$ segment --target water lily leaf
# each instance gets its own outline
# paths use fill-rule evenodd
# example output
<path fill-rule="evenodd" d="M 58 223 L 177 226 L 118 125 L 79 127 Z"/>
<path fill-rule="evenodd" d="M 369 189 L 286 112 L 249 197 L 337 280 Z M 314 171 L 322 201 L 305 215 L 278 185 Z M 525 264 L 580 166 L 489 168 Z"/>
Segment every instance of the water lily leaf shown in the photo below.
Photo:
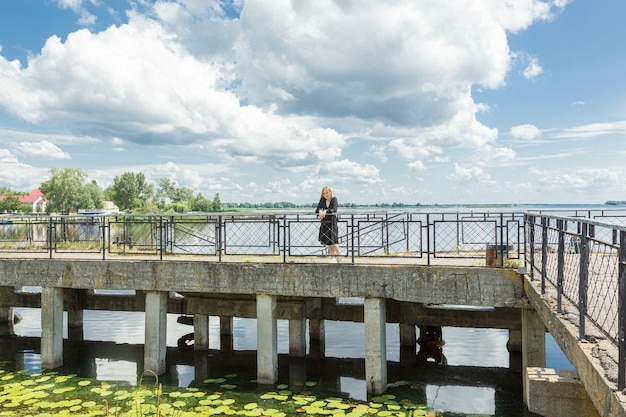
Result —
<path fill-rule="evenodd" d="M 245 407 L 242 407 L 246 410 L 251 410 L 259 407 L 257 403 L 249 403 L 243 406 Z"/>
<path fill-rule="evenodd" d="M 286 384 L 281 384 L 276 387 L 279 390 L 283 390 L 288 388 L 289 386 Z"/>
<path fill-rule="evenodd" d="M 91 385 L 91 381 L 87 380 L 82 380 L 77 383 L 80 386 L 87 386 Z"/>
<path fill-rule="evenodd" d="M 309 381 L 305 382 L 305 385 L 309 387 L 316 386 L 317 384 L 317 382 L 313 381 Z"/>

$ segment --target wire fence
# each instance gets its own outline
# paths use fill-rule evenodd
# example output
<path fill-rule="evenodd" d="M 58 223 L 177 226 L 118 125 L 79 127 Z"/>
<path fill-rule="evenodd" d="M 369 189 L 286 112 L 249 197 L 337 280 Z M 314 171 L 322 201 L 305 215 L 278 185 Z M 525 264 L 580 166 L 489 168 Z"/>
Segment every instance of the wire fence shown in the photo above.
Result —
<path fill-rule="evenodd" d="M 62 254 L 82 253 L 99 254 L 104 259 L 109 256 L 134 255 L 162 258 L 166 256 L 197 256 L 207 260 L 225 261 L 234 256 L 280 256 L 283 262 L 292 262 L 327 255 L 327 247 L 319 241 L 320 220 L 313 213 L 286 213 L 258 214 L 230 213 L 175 215 L 80 215 L 58 216 L 5 216 L 0 219 L 0 253 L 42 253 L 52 257 Z M 336 215 L 337 239 L 341 252 L 353 262 L 359 259 L 397 260 L 401 259 L 436 263 L 440 260 L 474 260 L 478 265 L 501 266 L 519 258 L 524 248 L 523 213 L 456 212 L 452 213 L 422 213 L 357 212 Z"/>
<path fill-rule="evenodd" d="M 524 262 L 532 280 L 541 280 L 542 292 L 551 284 L 557 291 L 557 313 L 567 304 L 576 309 L 579 317 L 579 339 L 587 339 L 586 324 L 591 323 L 619 349 L 618 388 L 625 388 L 626 352 L 623 339 L 626 332 L 626 217 L 621 211 L 576 211 L 567 215 L 545 212 L 364 212 L 342 213 L 336 216 L 338 244 L 343 254 L 353 263 L 373 259 L 378 263 L 409 263 L 433 265 L 461 262 L 465 265 L 503 267 L 519 266 Z M 309 262 L 327 255 L 327 247 L 319 242 L 320 220 L 312 213 L 287 212 L 283 213 L 221 213 L 174 215 L 81 215 L 59 216 L 0 216 L 0 256 L 33 254 L 46 257 L 91 255 L 99 257 L 139 256 L 155 259 L 189 256 L 205 261 L 216 262 L 241 261 L 241 256 L 274 262 Z"/>
<path fill-rule="evenodd" d="M 542 293 L 545 294 L 547 284 L 553 285 L 557 292 L 557 313 L 561 313 L 566 303 L 576 309 L 579 317 L 578 329 L 580 340 L 588 338 L 586 326 L 589 321 L 610 341 L 618 348 L 618 389 L 624 389 L 626 368 L 624 337 L 626 329 L 626 228 L 623 216 L 592 216 L 588 218 L 564 217 L 553 215 L 527 213 L 526 218 L 526 261 L 530 268 L 530 276 L 532 280 L 541 280 Z"/>

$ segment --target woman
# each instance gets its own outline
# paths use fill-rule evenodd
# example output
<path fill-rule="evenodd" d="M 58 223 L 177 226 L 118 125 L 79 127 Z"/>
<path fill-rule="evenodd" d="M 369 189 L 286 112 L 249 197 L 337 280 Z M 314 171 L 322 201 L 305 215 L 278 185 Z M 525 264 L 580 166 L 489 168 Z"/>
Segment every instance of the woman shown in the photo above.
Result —
<path fill-rule="evenodd" d="M 338 201 L 336 197 L 333 197 L 331 187 L 325 186 L 322 190 L 320 199 L 316 211 L 321 221 L 319 232 L 319 241 L 323 244 L 328 246 L 328 252 L 332 257 L 330 262 L 337 262 L 336 256 L 341 255 L 338 243 L 338 228 L 337 215 Z"/>

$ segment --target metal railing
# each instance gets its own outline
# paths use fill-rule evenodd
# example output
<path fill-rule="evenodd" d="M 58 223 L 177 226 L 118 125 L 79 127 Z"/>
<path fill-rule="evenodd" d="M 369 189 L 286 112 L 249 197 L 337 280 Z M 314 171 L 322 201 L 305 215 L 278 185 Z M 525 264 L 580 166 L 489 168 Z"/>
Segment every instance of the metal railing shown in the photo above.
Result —
<path fill-rule="evenodd" d="M 154 257 L 193 255 L 209 260 L 224 261 L 231 256 L 280 256 L 283 262 L 292 262 L 326 254 L 328 249 L 318 241 L 319 219 L 312 213 L 289 212 L 267 213 L 219 213 L 176 215 L 80 215 L 58 216 L 0 216 L 0 256 L 4 253 L 33 253 L 46 254 L 51 258 L 60 254 L 100 254 L 103 260 L 108 256 L 131 255 Z M 464 260 L 482 265 L 505 266 L 510 260 L 519 259 L 524 249 L 523 213 L 456 212 L 438 213 L 373 211 L 337 214 L 339 243 L 342 253 L 351 260 L 376 258 L 381 261 L 404 259 L 429 264 L 446 260 Z"/>
<path fill-rule="evenodd" d="M 617 383 L 619 390 L 626 386 L 626 367 L 624 338 L 626 330 L 626 228 L 623 216 L 598 216 L 594 218 L 582 218 L 533 213 L 527 213 L 525 217 L 526 229 L 526 262 L 530 269 L 531 280 L 541 280 L 541 291 L 545 295 L 547 283 L 551 284 L 556 290 L 557 313 L 562 313 L 565 302 L 577 309 L 579 337 L 581 340 L 589 338 L 587 327 L 588 322 L 592 324 L 610 341 L 618 348 L 618 368 Z"/>

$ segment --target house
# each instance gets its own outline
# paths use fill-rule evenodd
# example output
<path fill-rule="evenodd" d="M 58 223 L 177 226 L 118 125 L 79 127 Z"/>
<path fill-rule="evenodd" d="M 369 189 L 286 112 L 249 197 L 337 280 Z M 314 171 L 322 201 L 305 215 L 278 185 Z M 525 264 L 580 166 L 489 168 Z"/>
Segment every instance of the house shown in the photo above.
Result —
<path fill-rule="evenodd" d="M 38 190 L 32 190 L 30 194 L 26 195 L 21 195 L 17 196 L 21 204 L 32 205 L 32 213 L 42 213 L 46 211 L 46 207 L 47 201 L 41 191 L 37 189 Z M 0 195 L 0 201 L 8 197 L 5 195 Z"/>

